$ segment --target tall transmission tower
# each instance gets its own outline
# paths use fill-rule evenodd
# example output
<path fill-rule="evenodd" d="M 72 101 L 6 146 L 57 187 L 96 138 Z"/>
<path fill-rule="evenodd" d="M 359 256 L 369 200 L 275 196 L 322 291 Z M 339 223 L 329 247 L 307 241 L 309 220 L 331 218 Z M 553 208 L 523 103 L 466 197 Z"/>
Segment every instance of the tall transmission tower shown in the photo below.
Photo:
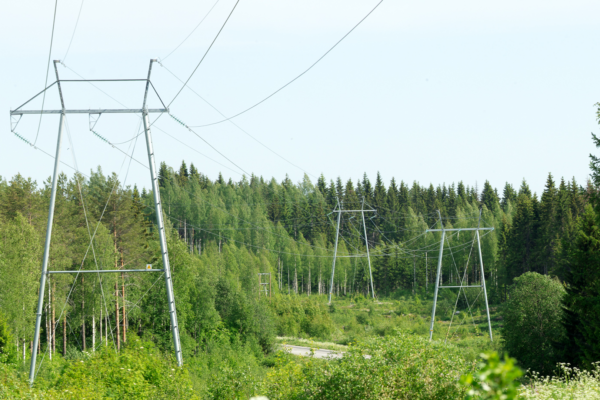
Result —
<path fill-rule="evenodd" d="M 364 231 L 364 236 L 366 248 L 369 269 L 369 273 L 372 297 L 374 300 L 374 293 L 373 280 L 370 260 L 368 239 L 367 236 L 365 219 L 364 214 L 366 212 L 377 212 L 377 210 L 371 208 L 367 209 L 364 208 L 364 197 L 362 201 L 360 210 L 343 210 L 343 202 L 340 202 L 338 197 L 336 208 L 332 212 L 338 213 L 337 221 L 336 236 L 334 255 L 333 261 L 329 295 L 328 299 L 328 303 L 331 304 L 336 261 L 337 257 L 337 253 L 339 236 L 339 232 L 342 213 L 354 213 L 361 212 L 362 220 Z"/>
<path fill-rule="evenodd" d="M 464 228 L 448 229 L 444 228 L 440 211 L 438 210 L 440 229 L 429 229 L 425 232 L 441 232 L 440 248 L 438 260 L 436 280 L 430 327 L 430 341 L 432 341 L 435 318 L 435 314 L 439 289 L 454 289 L 458 288 L 460 296 L 460 290 L 467 288 L 481 288 L 484 296 L 486 309 L 490 341 L 493 341 L 493 339 L 486 285 L 484 267 L 481 248 L 480 235 L 479 231 L 489 231 L 495 229 L 492 227 L 481 227 L 481 209 L 480 211 L 479 220 L 477 228 Z M 446 232 L 459 232 L 462 231 L 475 231 L 478 247 L 478 252 L 480 264 L 480 278 L 481 280 L 479 285 L 463 285 L 461 280 L 459 286 L 440 286 L 440 276 L 442 268 L 442 260 L 444 248 L 444 241 L 446 238 Z"/>
<path fill-rule="evenodd" d="M 147 79 L 130 79 L 126 81 L 146 81 L 143 104 L 141 109 L 106 109 L 90 110 L 65 109 L 61 83 L 58 73 L 57 64 L 59 60 L 54 60 L 54 67 L 56 75 L 56 81 L 15 110 L 10 111 L 11 119 L 11 128 L 13 132 L 23 115 L 48 114 L 60 114 L 60 118 L 54 167 L 52 180 L 48 220 L 42 264 L 35 328 L 29 377 L 30 385 L 35 381 L 36 362 L 46 282 L 47 277 L 51 274 L 86 273 L 164 272 L 173 341 L 177 363 L 181 367 L 183 362 L 170 267 L 160 194 L 156 169 L 155 156 L 150 129 L 149 113 L 161 113 L 168 112 L 168 108 L 161 102 L 164 108 L 154 109 L 147 109 L 148 92 L 151 86 L 155 92 L 150 80 L 153 63 L 157 60 L 151 59 Z M 48 271 L 48 264 L 58 179 L 62 136 L 65 125 L 66 114 L 86 114 L 97 117 L 103 114 L 115 114 L 131 113 L 141 114 L 143 122 L 155 207 L 163 265 L 163 269 L 154 269 L 150 266 L 145 269 L 90 270 L 68 271 Z M 24 110 L 21 108 L 27 104 L 54 85 L 57 84 L 61 105 L 61 110 Z M 72 82 L 89 82 L 95 80 L 68 80 Z M 108 80 L 103 79 L 97 81 L 123 81 L 118 79 Z"/>

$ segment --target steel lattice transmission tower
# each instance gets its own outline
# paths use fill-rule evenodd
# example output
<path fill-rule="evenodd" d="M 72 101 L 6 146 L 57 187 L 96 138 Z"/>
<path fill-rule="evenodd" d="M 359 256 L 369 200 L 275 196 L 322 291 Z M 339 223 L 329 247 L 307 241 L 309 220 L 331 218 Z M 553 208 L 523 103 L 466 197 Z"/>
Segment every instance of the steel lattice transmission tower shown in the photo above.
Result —
<path fill-rule="evenodd" d="M 343 210 L 343 202 L 340 203 L 339 199 L 337 199 L 337 206 L 331 213 L 338 213 L 337 219 L 336 236 L 331 278 L 329 295 L 328 298 L 328 303 L 331 304 L 332 295 L 335 270 L 335 264 L 336 264 L 340 225 L 341 219 L 341 214 L 345 212 L 350 213 L 355 213 L 359 212 L 361 213 L 364 232 L 364 236 L 367 256 L 368 261 L 370 282 L 372 297 L 374 300 L 374 290 L 372 272 L 370 258 L 368 241 L 364 213 L 367 212 L 377 212 L 377 210 L 371 208 L 367 209 L 364 208 L 364 199 L 363 197 L 360 210 Z"/>
<path fill-rule="evenodd" d="M 182 355 L 173 288 L 162 209 L 156 166 L 155 156 L 150 129 L 149 113 L 161 113 L 168 112 L 168 108 L 161 102 L 164 108 L 154 109 L 147 109 L 148 92 L 151 86 L 155 90 L 151 83 L 150 78 L 153 64 L 157 60 L 151 59 L 147 79 L 130 79 L 126 81 L 146 81 L 143 104 L 141 109 L 114 109 L 82 110 L 65 109 L 61 85 L 56 64 L 61 61 L 54 60 L 54 67 L 56 74 L 56 81 L 15 110 L 10 111 L 13 132 L 20 119 L 23 115 L 48 114 L 60 114 L 60 118 L 54 167 L 52 179 L 50 203 L 42 265 L 35 329 L 29 378 L 30 384 L 34 383 L 37 355 L 46 281 L 49 274 L 72 273 L 111 273 L 134 272 L 164 272 L 172 334 L 176 358 L 179 366 L 183 364 Z M 113 114 L 132 113 L 141 114 L 143 122 L 156 215 L 163 265 L 162 269 L 97 270 L 71 271 L 48 271 L 48 264 L 58 179 L 62 136 L 64 130 L 66 114 L 86 114 L 98 116 L 102 114 Z M 21 110 L 24 106 L 54 85 L 57 85 L 60 97 L 61 110 Z M 94 80 L 69 80 L 69 82 L 89 82 Z M 119 79 L 109 80 L 102 79 L 96 81 L 124 81 Z"/>
<path fill-rule="evenodd" d="M 464 228 L 448 229 L 444 228 L 440 211 L 438 210 L 440 229 L 429 229 L 425 232 L 441 232 L 440 248 L 439 253 L 435 285 L 435 289 L 430 327 L 430 341 L 432 341 L 438 293 L 439 289 L 448 288 L 453 289 L 459 288 L 459 293 L 464 288 L 481 288 L 483 291 L 485 302 L 490 341 L 493 341 L 491 323 L 487 293 L 483 260 L 481 248 L 480 231 L 489 231 L 495 229 L 492 227 L 480 227 L 481 221 L 481 209 L 480 211 L 479 220 L 477 228 Z M 446 232 L 459 232 L 461 231 L 475 231 L 476 238 L 478 246 L 478 252 L 480 264 L 480 272 L 481 280 L 479 285 L 470 285 L 464 286 L 461 281 L 460 286 L 440 286 L 443 253 L 444 249 L 444 241 L 446 238 Z"/>

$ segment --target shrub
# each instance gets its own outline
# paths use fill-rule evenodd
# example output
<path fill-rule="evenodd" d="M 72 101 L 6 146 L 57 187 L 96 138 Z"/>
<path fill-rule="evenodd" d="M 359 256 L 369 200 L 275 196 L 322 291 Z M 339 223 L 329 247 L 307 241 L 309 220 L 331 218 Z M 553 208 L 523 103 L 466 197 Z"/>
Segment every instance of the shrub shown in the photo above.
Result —
<path fill-rule="evenodd" d="M 558 360 L 558 354 L 553 345 L 564 336 L 564 329 L 561 322 L 563 314 L 561 303 L 565 290 L 559 281 L 533 272 L 528 272 L 515 279 L 510 292 L 510 296 L 502 311 L 504 322 L 502 333 L 504 347 L 509 354 L 518 359 L 522 367 L 534 370 L 543 374 L 551 373 Z"/>
<path fill-rule="evenodd" d="M 264 385 L 263 392 L 271 399 L 453 399 L 462 398 L 467 390 L 458 383 L 459 375 L 472 372 L 474 366 L 466 362 L 456 347 L 438 342 L 430 342 L 424 338 L 396 331 L 395 335 L 372 339 L 352 346 L 343 358 L 327 361 L 311 359 L 301 361 L 281 359 L 282 363 L 273 372 L 269 373 Z"/>
<path fill-rule="evenodd" d="M 322 338 L 324 339 L 330 336 L 334 328 L 328 308 L 320 304 L 315 300 L 309 298 L 289 297 L 280 296 L 273 299 L 271 306 L 276 316 L 276 328 L 278 335 L 283 336 L 304 336 Z"/>
<path fill-rule="evenodd" d="M 505 355 L 501 362 L 497 352 L 489 352 L 480 355 L 483 361 L 479 364 L 479 370 L 474 374 L 463 375 L 460 380 L 461 384 L 468 388 L 466 399 L 473 399 L 508 400 L 516 398 L 518 385 L 515 380 L 522 375 L 522 371 L 515 364 L 515 360 Z"/>

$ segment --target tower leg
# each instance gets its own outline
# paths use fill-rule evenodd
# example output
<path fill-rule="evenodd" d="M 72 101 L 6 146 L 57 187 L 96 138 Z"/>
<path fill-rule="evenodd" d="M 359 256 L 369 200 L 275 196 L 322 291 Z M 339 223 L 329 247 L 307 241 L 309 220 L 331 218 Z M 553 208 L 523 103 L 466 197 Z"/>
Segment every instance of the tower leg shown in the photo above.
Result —
<path fill-rule="evenodd" d="M 437 269 L 435 285 L 434 297 L 433 301 L 432 314 L 430 326 L 430 341 L 432 340 L 434 324 L 435 320 L 435 313 L 436 309 L 440 278 L 442 263 L 443 251 L 445 235 L 445 231 L 443 225 L 440 213 L 438 209 L 438 214 L 440 218 L 440 222 L 442 233 L 440 244 L 440 249 L 439 253 Z"/>
<path fill-rule="evenodd" d="M 341 215 L 341 208 L 339 209 L 337 223 L 336 238 L 334 254 L 333 262 L 332 267 L 332 272 L 330 286 L 329 296 L 328 303 L 331 304 L 331 299 L 332 295 L 334 278 L 335 266 L 337 254 L 338 243 L 339 235 L 339 231 Z"/>
<path fill-rule="evenodd" d="M 162 210 L 154 152 L 150 131 L 150 125 L 147 110 L 143 109 L 143 119 L 149 162 L 155 206 L 160 244 L 164 271 L 172 333 L 177 362 L 180 367 L 183 363 L 179 332 L 173 290 L 166 238 Z"/>
<path fill-rule="evenodd" d="M 367 256 L 369 269 L 372 298 L 374 299 L 374 293 L 373 280 L 370 259 L 368 241 L 367 237 L 366 226 L 364 215 L 364 197 L 361 209 L 362 218 L 364 231 Z"/>
<path fill-rule="evenodd" d="M 442 265 L 443 247 L 445 236 L 445 231 L 442 231 L 441 241 L 438 262 L 436 278 L 434 295 L 432 313 L 430 328 L 430 341 L 432 340 L 435 317 L 435 314 L 438 294 L 441 269 Z"/>
<path fill-rule="evenodd" d="M 480 240 L 479 230 L 476 231 L 478 245 L 481 273 L 481 280 L 483 289 L 487 315 L 490 340 L 493 342 L 493 338 L 491 324 L 487 294 L 485 279 L 484 268 L 482 257 L 481 245 Z"/>
<path fill-rule="evenodd" d="M 48 220 L 42 264 L 42 270 L 40 282 L 38 301 L 36 316 L 36 323 L 32 349 L 38 349 L 40 326 L 41 322 L 45 287 L 46 283 L 48 263 L 54 212 L 55 208 L 55 202 L 59 169 L 60 155 L 62 135 L 64 128 L 65 118 L 65 114 L 61 112 L 59 127 L 55 160 L 52 182 L 50 200 Z M 37 351 L 32 351 L 29 380 L 32 386 L 35 378 L 35 369 L 36 365 Z"/>

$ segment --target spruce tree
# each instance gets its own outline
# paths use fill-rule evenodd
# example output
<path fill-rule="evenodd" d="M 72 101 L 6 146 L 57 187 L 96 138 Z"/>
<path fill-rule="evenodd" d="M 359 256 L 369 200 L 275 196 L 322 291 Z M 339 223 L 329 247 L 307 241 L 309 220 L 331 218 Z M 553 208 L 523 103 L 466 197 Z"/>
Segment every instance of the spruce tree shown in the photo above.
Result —
<path fill-rule="evenodd" d="M 335 188 L 337 197 L 341 200 L 344 198 L 344 187 L 340 177 L 339 176 L 336 180 Z"/>
<path fill-rule="evenodd" d="M 362 185 L 363 193 L 362 193 L 365 199 L 368 203 L 372 203 L 373 193 L 372 185 L 371 184 L 368 178 L 366 173 L 364 173 L 363 176 Z"/>
<path fill-rule="evenodd" d="M 578 222 L 578 231 L 572 256 L 571 268 L 566 274 L 566 286 L 567 294 L 563 302 L 565 310 L 564 325 L 569 339 L 563 343 L 564 356 L 573 364 L 591 368 L 593 363 L 600 359 L 600 320 L 598 316 L 600 312 L 600 229 L 597 223 L 597 215 L 589 204 Z"/>
<path fill-rule="evenodd" d="M 495 191 L 487 179 L 484 184 L 484 188 L 481 195 L 481 200 L 482 204 L 486 206 L 488 210 L 493 210 L 499 200 Z"/>
<path fill-rule="evenodd" d="M 164 161 L 160 163 L 160 165 L 158 173 L 159 186 L 163 187 L 165 185 L 165 181 L 169 179 L 170 179 L 171 175 L 167 166 L 165 162 Z"/>
<path fill-rule="evenodd" d="M 461 181 L 460 180 L 457 186 L 457 197 L 462 205 L 463 204 L 466 202 L 466 195 L 467 195 L 464 183 Z"/>
<path fill-rule="evenodd" d="M 556 273 L 558 265 L 558 259 L 560 248 L 560 237 L 558 236 L 557 215 L 557 192 L 553 178 L 549 173 L 545 188 L 541 198 L 540 206 L 539 229 L 537 240 L 537 256 L 541 274 Z"/>
<path fill-rule="evenodd" d="M 504 187 L 503 192 L 501 203 L 502 210 L 507 211 L 509 203 L 515 203 L 517 199 L 517 193 L 512 185 L 507 182 Z"/>
<path fill-rule="evenodd" d="M 511 283 L 514 278 L 528 271 L 535 271 L 535 245 L 537 234 L 537 219 L 533 200 L 523 193 L 518 196 L 516 211 L 512 222 L 512 226 L 506 240 L 507 246 L 506 265 L 507 269 L 508 283 Z"/>
<path fill-rule="evenodd" d="M 321 174 L 318 179 L 317 182 L 317 188 L 321 193 L 324 196 L 326 196 L 327 190 L 327 186 L 326 181 L 323 174 Z"/>

